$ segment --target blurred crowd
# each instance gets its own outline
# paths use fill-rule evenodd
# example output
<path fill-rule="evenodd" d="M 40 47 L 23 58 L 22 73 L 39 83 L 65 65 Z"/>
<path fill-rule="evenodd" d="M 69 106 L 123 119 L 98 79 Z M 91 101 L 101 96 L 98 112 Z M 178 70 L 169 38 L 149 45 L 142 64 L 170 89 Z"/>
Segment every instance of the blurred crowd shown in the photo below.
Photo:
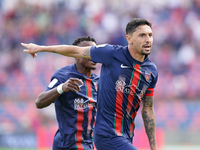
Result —
<path fill-rule="evenodd" d="M 23 48 L 20 44 L 22 42 L 31 42 L 43 45 L 66 44 L 72 44 L 76 37 L 87 35 L 94 37 L 99 44 L 107 43 L 125 45 L 127 44 L 125 37 L 125 27 L 128 21 L 134 17 L 140 17 L 148 19 L 153 23 L 154 41 L 152 52 L 150 56 L 153 62 L 157 65 L 159 73 L 159 78 L 156 90 L 156 97 L 160 99 L 171 99 L 176 98 L 195 99 L 200 96 L 200 84 L 199 80 L 200 70 L 199 66 L 200 46 L 200 0 L 163 0 L 165 1 L 153 0 L 150 1 L 146 0 L 123 0 L 119 1 L 111 0 L 99 0 L 95 1 L 79 0 L 74 0 L 44 1 L 42 6 L 37 0 L 30 2 L 23 0 L 7 1 L 1 0 L 0 7 L 0 92 L 0 97 L 6 96 L 22 99 L 33 97 L 46 87 L 49 81 L 51 74 L 57 69 L 74 61 L 61 56 L 46 54 L 38 54 L 42 57 L 34 60 L 29 56 L 22 52 Z"/>
<path fill-rule="evenodd" d="M 0 102 L 6 101 L 17 102 L 34 101 L 37 96 L 40 92 L 44 91 L 49 82 L 52 73 L 57 69 L 74 62 L 74 59 L 54 54 L 46 53 L 39 53 L 37 57 L 33 59 L 30 55 L 23 53 L 23 48 L 20 44 L 21 42 L 28 43 L 32 42 L 41 45 L 70 44 L 78 37 L 90 35 L 95 38 L 98 44 L 102 44 L 106 43 L 120 45 L 127 45 L 125 37 L 125 28 L 127 23 L 131 18 L 138 17 L 145 18 L 153 23 L 154 42 L 150 58 L 157 65 L 158 69 L 159 77 L 155 93 L 155 97 L 156 101 L 173 101 L 176 99 L 180 99 L 184 101 L 194 101 L 198 99 L 200 95 L 200 58 L 200 0 L 122 0 L 118 1 L 114 0 L 44 0 L 41 1 L 37 0 L 27 1 L 29 0 L 0 0 Z M 99 74 L 100 68 L 100 64 L 94 73 Z M 18 104 L 20 108 L 29 107 Z"/>

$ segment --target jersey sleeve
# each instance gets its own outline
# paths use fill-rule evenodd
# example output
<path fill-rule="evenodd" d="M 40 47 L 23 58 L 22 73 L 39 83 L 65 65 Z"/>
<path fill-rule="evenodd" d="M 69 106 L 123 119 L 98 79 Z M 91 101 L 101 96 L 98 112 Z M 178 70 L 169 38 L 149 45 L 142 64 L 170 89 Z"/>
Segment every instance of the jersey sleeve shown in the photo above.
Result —
<path fill-rule="evenodd" d="M 57 70 L 52 76 L 50 82 L 45 91 L 48 91 L 54 88 L 63 83 L 64 83 L 64 79 L 60 77 L 64 76 L 59 72 Z"/>
<path fill-rule="evenodd" d="M 91 49 L 90 54 L 91 52 L 91 57 L 93 62 L 100 63 L 105 64 L 103 65 L 108 65 L 111 61 L 113 57 L 114 49 L 115 51 L 115 46 L 107 44 L 101 44 L 103 45 L 92 46 Z"/>
<path fill-rule="evenodd" d="M 154 74 L 152 75 L 153 77 L 153 79 L 150 85 L 146 91 L 145 96 L 154 96 L 154 89 L 155 89 L 158 78 L 158 76 L 157 67 L 156 70 Z"/>

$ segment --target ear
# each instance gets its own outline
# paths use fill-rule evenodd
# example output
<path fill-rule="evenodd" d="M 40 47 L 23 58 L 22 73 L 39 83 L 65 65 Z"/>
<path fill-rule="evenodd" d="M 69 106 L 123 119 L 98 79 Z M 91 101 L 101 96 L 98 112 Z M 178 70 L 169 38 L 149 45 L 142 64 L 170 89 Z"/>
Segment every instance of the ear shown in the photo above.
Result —
<path fill-rule="evenodd" d="M 131 44 L 131 37 L 128 33 L 126 36 L 126 37 L 128 44 Z"/>

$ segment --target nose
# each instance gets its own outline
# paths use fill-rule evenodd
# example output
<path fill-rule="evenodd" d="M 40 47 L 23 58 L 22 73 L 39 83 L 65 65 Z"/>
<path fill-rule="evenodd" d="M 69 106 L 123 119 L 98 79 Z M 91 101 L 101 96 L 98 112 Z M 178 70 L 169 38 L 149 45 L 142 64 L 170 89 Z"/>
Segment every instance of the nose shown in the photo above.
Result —
<path fill-rule="evenodd" d="M 151 43 L 153 41 L 153 37 L 151 35 L 147 35 L 145 40 L 147 43 Z"/>
<path fill-rule="evenodd" d="M 146 41 L 150 41 L 150 36 L 148 34 L 146 37 Z"/>

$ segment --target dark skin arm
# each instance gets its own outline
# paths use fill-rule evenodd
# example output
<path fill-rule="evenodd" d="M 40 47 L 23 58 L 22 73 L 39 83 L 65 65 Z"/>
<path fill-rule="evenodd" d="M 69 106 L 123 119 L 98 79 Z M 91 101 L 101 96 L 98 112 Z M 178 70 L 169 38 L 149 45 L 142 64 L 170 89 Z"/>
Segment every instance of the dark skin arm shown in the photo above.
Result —
<path fill-rule="evenodd" d="M 48 106 L 55 101 L 58 96 L 60 95 L 57 91 L 57 87 L 54 88 L 48 91 L 40 93 L 35 102 L 36 106 L 36 107 L 40 109 Z M 62 89 L 64 92 L 68 92 L 69 90 L 75 92 L 76 92 L 80 91 L 80 87 L 79 87 L 78 83 L 83 84 L 81 80 L 76 78 L 71 78 L 69 79 L 63 84 Z"/>
<path fill-rule="evenodd" d="M 155 117 L 153 105 L 154 101 L 154 97 L 152 96 L 145 96 L 142 102 L 143 105 L 142 110 L 142 116 L 146 132 L 146 133 L 148 137 L 149 142 L 151 149 L 152 150 L 158 150 L 157 147 L 156 137 L 155 132 Z"/>

